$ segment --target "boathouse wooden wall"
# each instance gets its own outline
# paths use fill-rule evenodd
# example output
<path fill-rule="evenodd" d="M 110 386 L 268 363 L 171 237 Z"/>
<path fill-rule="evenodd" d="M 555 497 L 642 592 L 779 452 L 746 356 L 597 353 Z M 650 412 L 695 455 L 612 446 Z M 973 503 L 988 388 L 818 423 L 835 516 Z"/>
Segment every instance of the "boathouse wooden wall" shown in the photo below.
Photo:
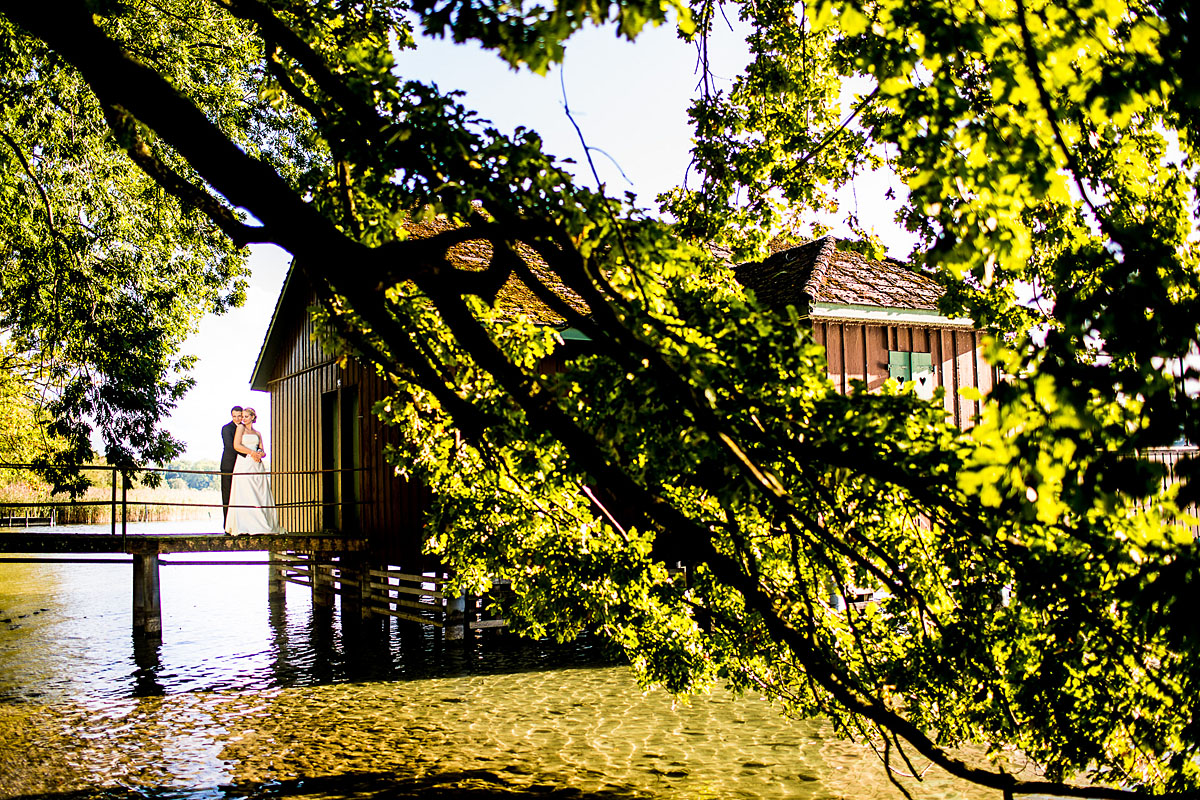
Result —
<path fill-rule="evenodd" d="M 383 455 L 387 444 L 393 443 L 397 432 L 383 425 L 370 409 L 386 392 L 381 378 L 350 361 L 344 368 L 326 355 L 314 338 L 312 320 L 302 311 L 277 321 L 285 326 L 279 333 L 282 345 L 270 369 L 268 384 L 271 400 L 271 437 L 268 444 L 273 488 L 284 529 L 311 532 L 335 529 L 367 536 L 373 557 L 414 572 L 427 567 L 421 554 L 421 533 L 428 495 L 426 488 L 398 477 Z M 348 481 L 341 519 L 329 513 L 332 507 L 312 502 L 331 499 L 330 472 L 319 472 L 330 463 L 329 418 L 325 410 L 335 403 L 344 417 L 340 432 L 350 434 L 342 443 L 347 465 L 356 469 Z"/>
<path fill-rule="evenodd" d="M 944 403 L 947 413 L 957 426 L 963 429 L 972 427 L 981 410 L 979 402 L 962 398 L 959 389 L 972 386 L 985 395 L 995 386 L 997 378 L 994 370 L 983 358 L 981 352 L 981 332 L 962 327 L 875 324 L 851 321 L 813 320 L 814 339 L 826 349 L 830 378 L 840 392 L 849 392 L 853 380 L 863 380 L 869 390 L 877 390 L 889 378 L 888 351 L 931 353 L 937 385 L 945 389 Z"/>

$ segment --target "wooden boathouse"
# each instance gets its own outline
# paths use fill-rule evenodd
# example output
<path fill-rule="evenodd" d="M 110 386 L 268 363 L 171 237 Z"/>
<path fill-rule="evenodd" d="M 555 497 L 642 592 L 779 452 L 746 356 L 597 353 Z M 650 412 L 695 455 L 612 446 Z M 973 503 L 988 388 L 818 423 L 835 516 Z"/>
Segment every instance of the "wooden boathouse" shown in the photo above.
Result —
<path fill-rule="evenodd" d="M 370 409 L 388 391 L 381 378 L 352 361 L 342 364 L 325 354 L 315 339 L 314 326 L 308 311 L 316 297 L 293 265 L 285 281 L 251 378 L 251 389 L 270 393 L 271 427 L 268 440 L 273 491 L 283 529 L 351 532 L 369 541 L 372 558 L 420 573 L 426 565 L 420 546 L 426 494 L 425 488 L 397 476 L 384 457 L 385 448 L 398 434 L 380 422 Z"/>
<path fill-rule="evenodd" d="M 797 246 L 780 248 L 764 261 L 736 265 L 734 274 L 761 302 L 781 310 L 791 305 L 812 328 L 816 341 L 825 347 L 829 377 L 840 392 L 850 392 L 853 381 L 863 381 L 869 391 L 879 389 L 888 378 L 916 381 L 918 393 L 931 398 L 935 387 L 943 387 L 946 413 L 960 429 L 970 428 L 981 411 L 979 402 L 964 400 L 959 390 L 970 386 L 986 396 L 996 384 L 999 375 L 982 357 L 982 332 L 968 319 L 945 316 L 937 307 L 945 291 L 935 280 L 894 259 L 870 259 L 831 236 Z"/>
<path fill-rule="evenodd" d="M 251 389 L 269 392 L 271 409 L 270 452 L 273 490 L 284 529 L 344 532 L 368 541 L 370 559 L 417 575 L 440 569 L 422 551 L 422 531 L 428 497 L 427 488 L 398 476 L 385 457 L 385 447 L 398 443 L 399 431 L 383 424 L 371 410 L 390 390 L 376 373 L 352 361 L 340 362 L 324 352 L 318 343 L 309 310 L 317 298 L 294 263 L 286 278 L 251 377 Z M 513 275 L 497 294 L 497 304 L 547 325 L 560 320 Z M 490 244 L 472 240 L 456 245 L 449 254 L 459 264 L 485 266 L 490 259 Z M 561 296 L 583 311 L 584 304 L 552 277 L 544 266 L 532 265 L 542 279 L 557 287 Z M 429 236 L 452 228 L 446 220 L 436 220 L 411 227 L 410 236 Z M 316 497 L 317 503 L 302 505 Z"/>

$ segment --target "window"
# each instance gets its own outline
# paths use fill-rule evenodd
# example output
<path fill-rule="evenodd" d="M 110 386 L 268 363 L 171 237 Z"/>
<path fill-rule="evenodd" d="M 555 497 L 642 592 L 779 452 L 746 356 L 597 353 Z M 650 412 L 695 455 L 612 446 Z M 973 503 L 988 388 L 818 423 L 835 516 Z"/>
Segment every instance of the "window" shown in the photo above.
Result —
<path fill-rule="evenodd" d="M 889 351 L 888 355 L 889 369 L 889 377 L 894 378 L 902 383 L 912 380 L 923 373 L 933 373 L 932 355 L 928 353 Z"/>

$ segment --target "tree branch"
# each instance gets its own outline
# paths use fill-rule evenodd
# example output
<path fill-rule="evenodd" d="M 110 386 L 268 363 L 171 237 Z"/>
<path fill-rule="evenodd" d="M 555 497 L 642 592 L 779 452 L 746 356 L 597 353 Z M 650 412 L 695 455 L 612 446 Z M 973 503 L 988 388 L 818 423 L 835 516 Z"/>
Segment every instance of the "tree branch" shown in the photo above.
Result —
<path fill-rule="evenodd" d="M 60 236 L 55 226 L 54 215 L 47 192 L 35 173 L 17 142 L 4 132 L 0 130 L 0 137 L 11 149 L 19 161 L 23 169 L 35 187 L 42 201 L 47 218 L 48 227 L 56 239 Z"/>
<path fill-rule="evenodd" d="M 262 235 L 264 229 L 244 224 L 229 208 L 203 189 L 193 184 L 156 156 L 138 130 L 137 122 L 129 112 L 121 106 L 105 104 L 103 108 L 106 120 L 118 141 L 135 164 L 162 188 L 185 205 L 197 209 L 206 216 L 240 248 L 252 243 L 270 241 Z"/>
<path fill-rule="evenodd" d="M 47 44 L 77 68 L 105 107 L 121 107 L 174 148 L 201 176 L 234 206 L 249 208 L 263 224 L 263 234 L 257 241 L 272 241 L 292 252 L 332 259 L 337 253 L 341 263 L 372 264 L 372 252 L 346 236 L 299 196 L 273 168 L 239 148 L 190 101 L 153 70 L 135 61 L 96 26 L 85 0 L 62 0 L 30 3 L 19 0 L 1 0 L 0 11 Z"/>

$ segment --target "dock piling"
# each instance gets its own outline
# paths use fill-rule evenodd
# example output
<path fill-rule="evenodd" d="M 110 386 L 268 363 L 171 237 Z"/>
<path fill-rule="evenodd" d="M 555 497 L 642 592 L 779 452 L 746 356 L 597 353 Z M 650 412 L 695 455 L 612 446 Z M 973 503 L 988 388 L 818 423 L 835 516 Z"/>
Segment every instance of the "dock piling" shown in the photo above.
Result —
<path fill-rule="evenodd" d="M 446 598 L 445 623 L 444 631 L 446 640 L 465 640 L 469 638 L 469 619 L 468 612 L 469 596 L 464 590 L 460 595 Z"/>
<path fill-rule="evenodd" d="M 370 595 L 370 586 L 368 566 L 364 559 L 344 553 L 340 560 L 340 591 L 342 599 L 342 615 L 344 621 L 352 619 L 361 620 L 369 619 L 373 616 L 368 599 Z"/>
<path fill-rule="evenodd" d="M 277 551 L 269 551 L 268 558 L 270 563 L 268 567 L 268 601 L 275 602 L 283 600 L 286 594 L 286 576 L 285 567 L 283 563 L 285 554 Z"/>
<path fill-rule="evenodd" d="M 160 590 L 160 562 L 158 553 L 140 554 L 133 554 L 133 634 L 135 638 L 162 640 L 162 624 Z"/>
<path fill-rule="evenodd" d="M 335 593 L 334 586 L 333 569 L 328 560 L 328 554 L 317 554 L 313 553 L 311 570 L 312 590 L 312 602 L 315 607 L 332 608 L 334 604 L 334 597 Z"/>

